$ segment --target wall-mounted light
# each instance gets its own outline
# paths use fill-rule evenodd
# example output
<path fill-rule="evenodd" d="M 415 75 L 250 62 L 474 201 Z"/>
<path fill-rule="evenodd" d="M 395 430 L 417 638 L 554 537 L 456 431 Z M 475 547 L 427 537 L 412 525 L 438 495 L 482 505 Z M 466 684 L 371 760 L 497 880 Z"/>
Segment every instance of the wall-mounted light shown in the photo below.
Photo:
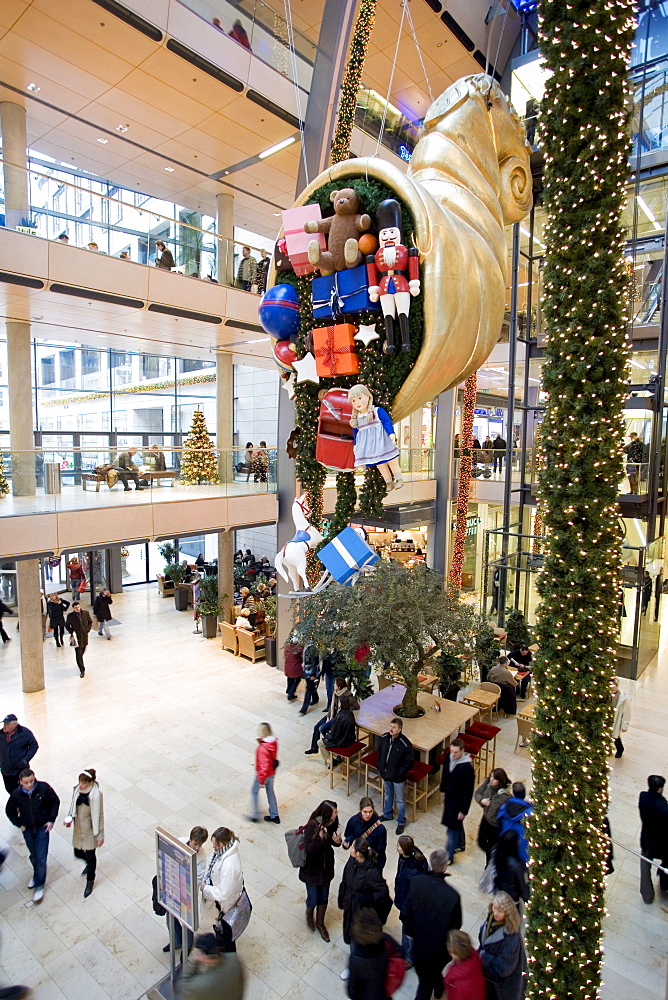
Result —
<path fill-rule="evenodd" d="M 174 170 L 175 168 L 167 166 L 167 167 L 164 168 L 166 172 L 174 172 Z"/>
<path fill-rule="evenodd" d="M 127 124 L 120 124 L 116 126 L 116 131 L 121 132 L 119 133 L 124 133 L 128 131 L 129 127 Z"/>
<path fill-rule="evenodd" d="M 40 91 L 41 88 L 36 84 L 36 83 L 32 82 L 31 83 L 27 85 L 26 90 L 32 93 L 36 93 Z"/>
<path fill-rule="evenodd" d="M 97 141 L 98 143 L 103 144 L 107 144 L 109 140 L 105 138 L 98 138 Z"/>

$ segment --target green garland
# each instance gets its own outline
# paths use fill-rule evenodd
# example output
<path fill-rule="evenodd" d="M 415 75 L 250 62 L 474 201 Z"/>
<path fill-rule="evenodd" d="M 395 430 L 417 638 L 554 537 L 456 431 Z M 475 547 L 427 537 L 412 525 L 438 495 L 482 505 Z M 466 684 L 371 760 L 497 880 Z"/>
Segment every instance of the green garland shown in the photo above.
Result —
<path fill-rule="evenodd" d="M 376 5 L 376 0 L 362 0 L 352 38 L 349 59 L 341 89 L 341 93 L 335 133 L 330 154 L 330 163 L 335 164 L 350 157 L 350 145 L 355 119 L 358 95 L 369 42 L 374 24 Z"/>
<path fill-rule="evenodd" d="M 391 404 L 413 366 L 421 348 L 423 325 L 422 296 L 411 299 L 409 323 L 412 350 L 389 357 L 382 353 L 382 338 L 365 346 L 359 345 L 360 370 L 357 375 L 333 378 L 321 378 L 319 384 L 306 382 L 295 384 L 295 401 L 298 425 L 301 429 L 296 467 L 297 475 L 307 493 L 312 513 L 311 522 L 319 528 L 322 522 L 322 491 L 327 472 L 315 457 L 318 417 L 320 404 L 319 393 L 334 387 L 349 388 L 360 382 L 369 387 L 376 403 L 391 413 Z M 296 345 L 297 358 L 302 358 L 306 353 L 305 339 L 313 328 L 331 325 L 332 319 L 314 320 L 311 299 L 311 276 L 299 276 L 289 273 L 279 273 L 277 281 L 294 284 L 300 299 L 300 330 Z M 382 517 L 382 501 L 386 494 L 384 482 L 377 469 L 368 468 L 360 495 L 359 511 L 364 517 Z M 377 207 L 384 199 L 398 197 L 387 186 L 377 181 L 352 178 L 345 183 L 357 191 L 364 210 L 374 219 Z M 355 509 L 355 493 L 354 478 L 351 473 L 337 476 L 337 502 L 333 523 L 338 531 L 349 522 Z M 342 185 L 331 182 L 315 191 L 309 202 L 320 204 L 322 211 L 331 207 L 330 194 Z M 382 317 L 377 311 L 366 311 L 359 315 L 361 324 L 374 325 L 381 336 L 385 333 Z M 403 239 L 406 245 L 411 245 L 415 221 L 402 204 Z"/>
<path fill-rule="evenodd" d="M 634 28 L 634 0 L 610 0 L 592 5 L 588 0 L 543 0 L 540 45 L 548 72 L 540 123 L 546 163 L 544 199 L 548 216 L 544 303 L 548 334 L 543 379 L 549 401 L 541 432 L 540 502 L 547 530 L 545 563 L 537 585 L 542 598 L 538 616 L 539 657 L 535 666 L 538 699 L 532 748 L 534 813 L 529 825 L 532 891 L 528 912 L 529 979 L 526 997 L 544 1000 L 594 1000 L 599 995 L 602 963 L 601 926 L 604 913 L 604 870 L 608 844 L 604 836 L 612 714 L 609 682 L 615 667 L 621 568 L 617 497 L 622 472 L 623 408 L 626 394 L 625 271 L 621 252 L 624 234 L 620 224 L 629 153 L 626 77 Z"/>

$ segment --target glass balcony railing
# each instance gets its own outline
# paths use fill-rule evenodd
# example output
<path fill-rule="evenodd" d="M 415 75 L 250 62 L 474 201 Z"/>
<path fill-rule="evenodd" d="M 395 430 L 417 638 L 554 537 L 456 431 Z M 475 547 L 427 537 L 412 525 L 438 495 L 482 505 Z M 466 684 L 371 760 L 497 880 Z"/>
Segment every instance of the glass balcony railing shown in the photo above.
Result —
<path fill-rule="evenodd" d="M 308 93 L 310 89 L 314 62 L 317 48 L 316 44 L 303 33 L 293 27 L 294 59 L 291 52 L 289 29 L 283 11 L 273 7 L 262 0 L 179 0 L 182 4 L 213 26 L 233 39 L 263 62 L 279 72 Z"/>
<path fill-rule="evenodd" d="M 156 243 L 163 242 L 173 258 L 172 271 L 191 277 L 214 282 L 260 294 L 264 291 L 269 260 L 267 251 L 240 241 L 233 241 L 218 234 L 212 226 L 199 225 L 208 217 L 183 210 L 175 217 L 164 214 L 151 204 L 152 198 L 137 195 L 131 201 L 132 193 L 127 190 L 114 197 L 100 189 L 115 190 L 105 182 L 95 182 L 100 190 L 94 190 L 71 179 L 72 175 L 59 172 L 58 165 L 49 170 L 29 168 L 30 189 L 35 191 L 30 213 L 16 229 L 25 233 L 105 255 L 124 259 L 128 263 L 156 266 L 161 252 Z M 244 274 L 252 280 L 243 282 L 238 271 L 247 245 L 254 265 Z M 78 203 L 83 210 L 80 215 L 58 209 L 63 194 L 70 196 L 72 209 Z M 47 191 L 50 181 L 54 191 L 37 204 L 37 191 Z M 67 240 L 59 240 L 64 233 Z"/>
<path fill-rule="evenodd" d="M 82 448 L 41 448 L 28 452 L 9 450 L 2 452 L 3 470 L 9 486 L 9 494 L 0 497 L 0 516 L 42 513 L 97 507 L 117 506 L 122 503 L 151 503 L 276 493 L 276 448 L 256 449 L 250 465 L 245 461 L 245 448 L 216 449 L 200 452 L 170 445 L 160 449 L 139 449 L 133 457 L 134 469 L 125 469 L 119 461 L 119 454 L 128 449 Z M 197 473 L 192 471 L 198 462 L 206 463 L 206 472 L 197 482 Z M 121 496 L 127 488 L 133 497 Z"/>
<path fill-rule="evenodd" d="M 480 481 L 505 482 L 506 476 L 507 455 L 506 451 L 496 452 L 482 449 L 474 451 L 474 459 L 472 469 L 473 479 Z M 511 481 L 515 484 L 521 484 L 521 465 L 522 449 L 512 449 L 512 454 L 510 466 Z M 535 451 L 529 448 L 524 453 L 526 457 L 526 481 L 532 484 L 535 480 Z M 459 470 L 460 456 L 459 449 L 454 449 L 454 478 L 459 479 Z"/>

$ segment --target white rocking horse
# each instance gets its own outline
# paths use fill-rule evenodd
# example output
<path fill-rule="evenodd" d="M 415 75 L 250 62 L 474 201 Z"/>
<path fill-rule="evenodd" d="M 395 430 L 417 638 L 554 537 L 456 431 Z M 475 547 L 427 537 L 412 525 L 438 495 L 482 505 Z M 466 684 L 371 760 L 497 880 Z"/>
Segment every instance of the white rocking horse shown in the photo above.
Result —
<path fill-rule="evenodd" d="M 319 531 L 307 522 L 311 512 L 305 502 L 305 494 L 294 500 L 292 507 L 292 515 L 296 533 L 292 539 L 288 541 L 276 555 L 274 564 L 277 571 L 286 582 L 291 582 L 293 589 L 289 596 L 298 596 L 312 593 L 306 574 L 306 563 L 307 551 L 314 548 L 322 541 L 323 537 Z M 303 589 L 299 590 L 300 578 L 303 582 Z"/>

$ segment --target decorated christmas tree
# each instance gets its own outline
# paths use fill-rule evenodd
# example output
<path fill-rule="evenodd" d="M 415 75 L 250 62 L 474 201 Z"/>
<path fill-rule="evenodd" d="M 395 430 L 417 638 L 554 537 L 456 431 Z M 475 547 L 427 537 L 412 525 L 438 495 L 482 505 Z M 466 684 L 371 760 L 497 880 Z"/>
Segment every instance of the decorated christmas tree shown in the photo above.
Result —
<path fill-rule="evenodd" d="M 198 410 L 194 413 L 190 431 L 186 440 L 182 456 L 181 471 L 179 478 L 180 483 L 189 484 L 216 483 L 220 482 L 217 457 L 207 430 L 206 422 L 202 411 Z"/>
<path fill-rule="evenodd" d="M 3 470 L 0 465 L 0 496 L 6 496 L 9 492 L 9 485 Z"/>

